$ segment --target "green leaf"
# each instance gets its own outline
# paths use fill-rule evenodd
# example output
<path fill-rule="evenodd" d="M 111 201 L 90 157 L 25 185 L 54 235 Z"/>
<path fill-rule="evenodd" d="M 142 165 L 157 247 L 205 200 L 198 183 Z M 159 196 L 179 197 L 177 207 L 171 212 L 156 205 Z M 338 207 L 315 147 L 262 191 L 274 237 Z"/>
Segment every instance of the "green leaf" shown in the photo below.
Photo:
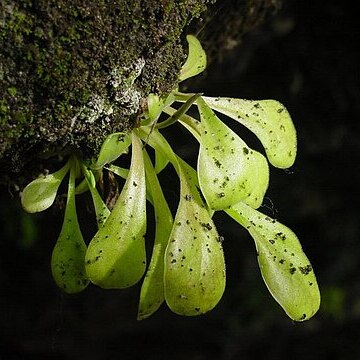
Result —
<path fill-rule="evenodd" d="M 191 35 L 187 35 L 186 39 L 189 45 L 188 57 L 182 68 L 180 72 L 179 80 L 182 81 L 191 77 L 195 76 L 204 71 L 205 67 L 206 69 L 207 61 L 206 54 L 201 45 L 199 41 L 195 36 Z"/>
<path fill-rule="evenodd" d="M 110 164 L 112 165 L 107 166 L 106 169 L 114 173 L 122 178 L 126 180 L 128 176 L 129 172 L 129 170 L 125 168 L 124 168 L 114 165 Z"/>
<path fill-rule="evenodd" d="M 180 193 L 180 200 L 165 256 L 165 271 L 164 275 L 165 285 L 165 300 L 172 311 L 180 315 L 192 316 L 205 313 L 213 309 L 220 300 L 225 288 L 225 261 L 221 241 L 211 217 L 200 196 L 195 184 L 191 181 L 191 177 L 179 159 L 178 166 L 181 186 Z"/>
<path fill-rule="evenodd" d="M 75 190 L 75 194 L 77 195 L 81 195 L 83 193 L 87 192 L 89 189 L 87 180 L 85 178 L 76 186 Z"/>
<path fill-rule="evenodd" d="M 89 188 L 95 188 L 96 186 L 96 180 L 94 175 L 92 171 L 88 169 L 84 166 L 83 167 L 83 174 L 87 183 Z"/>
<path fill-rule="evenodd" d="M 161 152 L 159 151 L 155 151 L 155 170 L 158 175 L 167 165 L 169 161 L 167 157 Z"/>
<path fill-rule="evenodd" d="M 181 118 L 189 109 L 200 96 L 201 94 L 198 93 L 193 95 L 188 99 L 187 99 L 185 103 L 181 105 L 181 107 L 174 112 L 169 118 L 157 124 L 156 127 L 159 129 L 167 127 L 173 124 Z"/>
<path fill-rule="evenodd" d="M 147 188 L 153 201 L 155 214 L 156 228 L 155 237 L 151 260 L 145 277 L 141 289 L 138 316 L 138 320 L 145 319 L 154 313 L 164 301 L 164 256 L 170 233 L 172 228 L 173 220 L 170 210 L 164 196 L 160 185 L 148 154 L 144 151 L 145 166 L 147 182 Z"/>
<path fill-rule="evenodd" d="M 214 224 L 197 188 L 197 179 L 194 175 L 195 171 L 183 161 L 175 155 L 165 138 L 156 129 L 149 135 L 145 129 L 138 129 L 142 138 L 148 138 L 150 146 L 166 155 L 175 168 L 180 178 L 180 200 L 165 256 L 164 282 L 165 286 L 165 299 L 171 310 L 178 314 L 191 316 L 201 314 L 211 310 L 220 300 L 225 288 L 225 262 L 221 242 Z"/>
<path fill-rule="evenodd" d="M 22 194 L 21 198 L 21 202 L 23 207 L 27 212 L 32 213 L 44 211 L 52 205 L 54 201 L 59 187 L 63 179 L 67 173 L 69 169 L 69 161 L 61 169 L 54 173 L 43 176 L 38 178 L 34 180 L 25 187 Z"/>
<path fill-rule="evenodd" d="M 139 281 L 144 273 L 146 265 L 146 258 L 144 238 L 146 230 L 146 194 L 145 175 L 141 142 L 133 132 L 132 137 L 132 154 L 130 170 L 127 179 L 120 195 L 112 211 L 104 225 L 101 227 L 90 242 L 86 256 L 86 268 L 87 274 L 90 280 L 97 285 L 104 288 L 124 288 L 132 286 Z"/>
<path fill-rule="evenodd" d="M 158 149 L 159 150 L 155 150 L 155 169 L 157 173 L 160 173 L 167 165 L 169 161 L 167 156 L 163 152 Z M 178 113 L 179 115 L 179 122 L 183 124 L 186 128 L 187 127 L 190 132 L 196 137 L 196 135 L 197 135 L 193 129 L 190 125 L 192 125 L 195 127 L 201 123 L 186 114 Z M 172 107 L 168 106 L 168 107 L 164 109 L 164 112 L 174 117 L 178 110 L 172 108 Z M 196 100 L 198 96 L 188 99 L 191 100 L 193 98 Z M 191 124 L 188 126 L 187 124 Z"/>
<path fill-rule="evenodd" d="M 102 175 L 102 172 L 103 168 L 96 170 L 92 168 L 90 171 L 90 167 L 92 167 L 92 165 L 88 163 L 82 163 L 82 166 L 86 166 L 87 169 L 92 173 L 91 177 L 91 181 L 93 185 L 94 188 L 97 181 L 98 183 L 98 181 Z M 76 195 L 80 195 L 90 190 L 88 184 L 88 182 L 84 177 L 77 185 L 75 189 L 75 193 Z"/>
<path fill-rule="evenodd" d="M 149 94 L 147 99 L 148 109 L 148 114 L 150 122 L 151 123 L 157 120 L 161 113 L 164 106 L 164 100 L 160 99 L 158 95 L 154 94 Z"/>
<path fill-rule="evenodd" d="M 152 93 L 148 95 L 147 101 L 147 105 L 148 109 L 145 113 L 145 119 L 141 122 L 141 126 L 148 126 L 156 123 L 162 112 L 164 108 L 171 104 L 175 101 L 175 97 L 172 91 L 170 94 L 165 97 L 161 97 L 161 98 L 157 95 Z"/>
<path fill-rule="evenodd" d="M 82 291 L 88 284 L 88 280 L 85 271 L 85 261 L 86 245 L 83 239 L 77 218 L 75 200 L 75 161 L 73 158 L 70 173 L 67 201 L 63 225 L 58 239 L 52 253 L 51 262 L 52 275 L 57 285 L 68 293 L 76 293 Z"/>
<path fill-rule="evenodd" d="M 98 192 L 96 188 L 96 181 L 94 175 L 91 170 L 86 169 L 85 165 L 84 167 L 83 165 L 83 172 L 87 183 L 90 190 L 95 210 L 98 227 L 99 227 L 104 224 L 110 214 L 110 211 L 106 205 Z"/>
<path fill-rule="evenodd" d="M 179 116 L 179 122 L 187 128 L 198 141 L 199 131 L 200 121 L 199 121 L 188 115 L 184 114 Z M 176 109 L 172 108 L 173 107 L 169 107 L 165 109 L 164 108 L 164 112 L 170 115 L 174 115 L 176 113 Z"/>
<path fill-rule="evenodd" d="M 129 171 L 128 169 L 113 165 L 111 165 L 105 168 L 110 171 L 111 171 L 115 174 L 126 180 L 128 175 Z M 148 190 L 148 186 L 146 186 L 146 197 L 148 201 L 152 204 L 153 204 L 153 200 L 152 199 L 151 194 Z"/>
<path fill-rule="evenodd" d="M 263 145 L 270 163 L 274 166 L 280 168 L 287 168 L 293 165 L 296 157 L 297 144 L 296 131 L 290 116 L 285 107 L 277 101 L 273 100 L 262 100 L 258 101 L 229 98 L 222 98 L 202 97 L 211 108 L 226 115 L 242 124 L 252 131 L 259 138 Z"/>
<path fill-rule="evenodd" d="M 198 104 L 201 119 L 200 130 L 200 147 L 198 159 L 198 174 L 200 187 L 210 208 L 217 210 L 226 208 L 250 196 L 256 186 L 260 181 L 263 185 L 260 193 L 265 192 L 268 181 L 268 174 L 266 161 L 261 154 L 249 148 L 243 140 L 220 120 L 203 100 L 199 97 Z M 259 196 L 259 191 L 258 189 L 255 196 Z M 262 178 L 258 179 L 259 174 Z"/>
<path fill-rule="evenodd" d="M 163 137 L 157 129 L 152 130 L 151 132 L 149 128 L 138 128 L 137 131 L 139 135 L 143 140 L 147 140 L 149 145 L 157 152 L 161 153 L 163 157 L 165 157 L 173 163 L 177 164 L 177 160 L 176 156 L 173 152 L 171 147 L 164 137 Z"/>
<path fill-rule="evenodd" d="M 246 198 L 243 199 L 243 202 L 248 205 L 255 209 L 256 209 L 262 205 L 264 197 L 268 187 L 269 181 L 269 168 L 268 163 L 265 157 L 258 153 L 259 152 L 252 151 L 251 155 L 254 166 L 254 186 L 251 191 Z"/>
<path fill-rule="evenodd" d="M 242 203 L 233 206 L 226 212 L 248 230 L 255 242 L 260 270 L 265 283 L 273 297 L 282 307 L 290 318 L 296 321 L 301 321 L 309 319 L 316 313 L 319 308 L 320 302 L 320 295 L 315 275 L 309 260 L 304 253 L 297 237 L 290 229 L 273 219 L 261 213 Z"/>
<path fill-rule="evenodd" d="M 121 132 L 117 133 L 114 133 L 108 136 L 103 143 L 96 163 L 92 166 L 95 170 L 100 169 L 106 165 L 106 164 L 110 163 L 118 158 L 121 154 L 125 153 L 130 145 L 131 141 L 131 137 L 126 133 Z"/>

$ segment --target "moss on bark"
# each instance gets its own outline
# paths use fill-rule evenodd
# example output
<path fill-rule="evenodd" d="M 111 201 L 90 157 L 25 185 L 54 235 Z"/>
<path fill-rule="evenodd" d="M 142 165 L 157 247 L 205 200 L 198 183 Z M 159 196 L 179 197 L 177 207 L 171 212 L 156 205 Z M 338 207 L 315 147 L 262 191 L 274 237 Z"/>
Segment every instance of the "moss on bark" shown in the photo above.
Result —
<path fill-rule="evenodd" d="M 6 157 L 13 170 L 21 169 L 23 163 L 16 155 L 31 149 L 39 155 L 73 147 L 80 149 L 87 155 L 93 153 L 107 134 L 131 128 L 140 110 L 141 99 L 151 92 L 166 92 L 174 85 L 178 71 L 184 58 L 184 53 L 180 43 L 180 36 L 185 25 L 205 9 L 207 1 L 139 1 L 100 1 L 62 0 L 20 1 L 6 0 L 1 2 L 0 39 L 1 43 L 0 68 L 0 124 L 1 128 L 0 157 Z"/>
<path fill-rule="evenodd" d="M 144 100 L 150 92 L 165 93 L 176 85 L 178 72 L 185 58 L 186 47 L 183 41 L 187 26 L 193 19 L 199 17 L 214 0 L 119 0 L 115 1 L 49 0 L 0 0 L 0 178 L 10 174 L 16 179 L 27 164 L 32 164 L 40 158 L 48 158 L 55 154 L 65 154 L 75 149 L 87 157 L 96 153 L 105 137 L 114 131 L 125 131 L 135 126 L 138 117 L 144 108 Z M 249 5 L 254 0 L 243 0 L 232 4 L 241 18 L 246 18 Z M 218 0 L 220 8 L 229 6 L 229 0 Z M 272 3 L 274 0 L 262 0 L 261 3 Z M 239 29 L 240 36 L 245 29 Z M 201 23 L 194 26 L 200 29 Z"/>

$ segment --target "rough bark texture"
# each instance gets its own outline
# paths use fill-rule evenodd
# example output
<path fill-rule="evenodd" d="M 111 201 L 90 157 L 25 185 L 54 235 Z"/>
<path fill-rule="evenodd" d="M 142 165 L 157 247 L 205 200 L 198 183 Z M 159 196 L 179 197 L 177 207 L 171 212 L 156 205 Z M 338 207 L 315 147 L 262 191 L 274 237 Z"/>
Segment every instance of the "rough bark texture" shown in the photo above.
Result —
<path fill-rule="evenodd" d="M 105 137 L 112 132 L 128 130 L 135 126 L 139 115 L 143 111 L 147 95 L 152 92 L 166 93 L 177 84 L 177 75 L 186 55 L 186 45 L 183 40 L 186 33 L 198 31 L 210 53 L 216 58 L 221 50 L 233 47 L 245 32 L 264 18 L 265 14 L 279 6 L 279 0 L 267 0 L 219 1 L 214 5 L 212 0 L 168 1 L 164 0 L 104 1 L 58 0 L 22 1 L 0 0 L 0 180 L 4 181 L 10 177 L 21 184 L 21 178 L 28 182 L 29 176 L 23 167 L 39 169 L 40 159 L 45 159 L 79 150 L 85 158 L 96 154 Z M 190 22 L 202 15 L 202 21 L 196 21 L 189 27 Z"/>

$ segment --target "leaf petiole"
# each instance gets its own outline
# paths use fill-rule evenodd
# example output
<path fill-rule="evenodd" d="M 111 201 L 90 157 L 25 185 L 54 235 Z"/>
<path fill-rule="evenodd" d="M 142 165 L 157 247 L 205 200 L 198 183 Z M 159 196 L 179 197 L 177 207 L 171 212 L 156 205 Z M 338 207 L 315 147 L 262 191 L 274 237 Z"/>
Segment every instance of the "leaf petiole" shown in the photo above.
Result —
<path fill-rule="evenodd" d="M 164 301 L 164 256 L 166 247 L 168 243 L 169 237 L 173 224 L 173 219 L 169 208 L 163 193 L 154 168 L 145 149 L 144 152 L 144 159 L 147 187 L 147 194 L 151 197 L 154 208 L 156 225 L 155 236 L 151 260 L 141 288 L 140 299 L 138 313 L 138 320 L 145 319 L 154 313 Z"/>
<path fill-rule="evenodd" d="M 103 224 L 104 224 L 110 214 L 110 211 L 106 205 L 98 192 L 96 188 L 96 182 L 95 177 L 92 171 L 86 168 L 84 164 L 82 164 L 82 171 L 86 182 L 91 194 L 95 210 L 97 222 L 99 227 Z"/>
<path fill-rule="evenodd" d="M 157 123 L 156 128 L 160 129 L 163 128 L 167 127 L 175 123 L 180 117 L 186 113 L 189 108 L 193 105 L 198 98 L 198 97 L 202 95 L 203 94 L 197 93 L 191 97 L 177 110 L 167 119 L 161 123 Z"/>
<path fill-rule="evenodd" d="M 194 118 L 186 114 L 184 114 L 180 116 L 178 121 L 186 128 L 190 131 L 193 136 L 199 141 L 200 130 L 199 129 L 200 122 Z M 163 111 L 169 115 L 174 115 L 176 111 L 177 110 L 171 107 L 168 107 Z"/>

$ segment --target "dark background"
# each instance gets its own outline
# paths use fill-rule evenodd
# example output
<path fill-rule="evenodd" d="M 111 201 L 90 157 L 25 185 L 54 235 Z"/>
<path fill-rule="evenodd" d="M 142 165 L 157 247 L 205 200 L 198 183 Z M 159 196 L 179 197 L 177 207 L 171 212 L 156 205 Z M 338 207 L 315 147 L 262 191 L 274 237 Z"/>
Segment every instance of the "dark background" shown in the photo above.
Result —
<path fill-rule="evenodd" d="M 314 318 L 304 323 L 293 323 L 271 297 L 262 281 L 257 265 L 254 246 L 249 235 L 235 223 L 221 214 L 215 216 L 218 230 L 225 238 L 224 246 L 228 273 L 226 291 L 219 305 L 210 313 L 196 318 L 179 317 L 164 306 L 148 320 L 136 322 L 139 286 L 120 291 L 101 290 L 90 285 L 81 295 L 63 295 L 53 283 L 49 266 L 50 255 L 62 221 L 62 212 L 55 207 L 40 215 L 27 215 L 21 210 L 18 198 L 12 199 L 8 189 L 1 188 L 0 223 L 0 359 L 189 359 L 193 360 L 212 359 L 326 359 L 331 356 L 340 359 L 359 359 L 360 294 L 359 195 L 359 157 L 360 82 L 359 21 L 352 2 L 327 1 L 299 2 L 288 0 L 277 15 L 247 35 L 240 46 L 224 55 L 221 63 L 212 64 L 201 79 L 188 84 L 190 91 L 201 91 L 207 94 L 254 99 L 273 98 L 285 103 L 298 130 L 298 158 L 293 168 L 287 171 L 272 168 L 269 191 L 262 211 L 277 218 L 296 232 L 316 272 L 322 295 L 321 309 Z M 167 134 L 179 153 L 192 162 L 197 146 L 190 146 L 186 131 L 176 128 Z M 161 177 L 169 200 L 176 200 L 177 184 L 170 170 Z M 88 203 L 82 200 L 80 219 L 84 232 L 91 234 L 94 228 L 87 209 Z"/>

